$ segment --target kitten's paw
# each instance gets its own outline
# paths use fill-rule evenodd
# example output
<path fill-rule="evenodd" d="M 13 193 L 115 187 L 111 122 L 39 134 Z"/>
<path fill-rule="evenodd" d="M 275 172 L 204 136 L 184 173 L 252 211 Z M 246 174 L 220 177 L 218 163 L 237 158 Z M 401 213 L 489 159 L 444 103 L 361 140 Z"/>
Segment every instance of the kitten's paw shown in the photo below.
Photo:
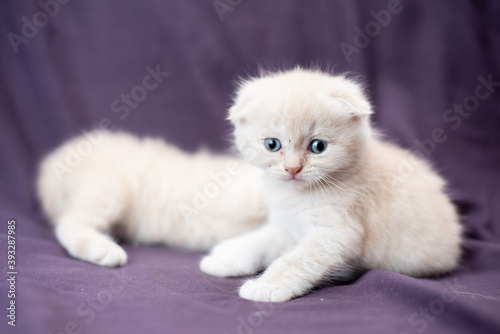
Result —
<path fill-rule="evenodd" d="M 114 267 L 121 266 L 125 265 L 127 261 L 127 255 L 123 248 L 112 242 L 106 243 L 94 244 L 89 247 L 87 260 L 98 265 L 110 267 Z"/>
<path fill-rule="evenodd" d="M 242 298 L 254 301 L 265 302 L 283 302 L 288 301 L 297 296 L 294 292 L 282 283 L 284 282 L 275 282 L 263 281 L 259 279 L 254 279 L 246 282 L 240 289 L 239 294 Z"/>
<path fill-rule="evenodd" d="M 239 259 L 233 254 L 216 254 L 204 257 L 200 263 L 200 267 L 201 271 L 205 273 L 213 276 L 224 277 L 230 277 L 245 276 L 255 274 L 258 270 L 253 266 L 244 259 Z"/>
<path fill-rule="evenodd" d="M 258 252 L 255 252 L 252 247 L 252 243 L 241 241 L 241 238 L 236 238 L 225 241 L 219 244 L 212 249 L 211 254 L 203 258 L 200 264 L 201 271 L 212 276 L 225 277 L 234 277 L 251 275 L 255 274 L 262 269 L 261 266 L 262 266 Z"/>

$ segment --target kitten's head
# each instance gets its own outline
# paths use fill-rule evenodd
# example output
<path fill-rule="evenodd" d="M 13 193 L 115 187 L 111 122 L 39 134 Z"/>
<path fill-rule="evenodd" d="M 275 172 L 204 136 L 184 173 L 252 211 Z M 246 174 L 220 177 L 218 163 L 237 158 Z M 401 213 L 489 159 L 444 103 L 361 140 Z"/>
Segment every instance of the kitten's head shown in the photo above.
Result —
<path fill-rule="evenodd" d="M 234 134 L 236 145 L 245 159 L 251 163 L 264 169 L 266 176 L 291 185 L 304 188 L 312 184 L 327 181 L 329 176 L 353 170 L 359 162 L 363 154 L 366 143 L 371 134 L 369 120 L 369 116 L 372 112 L 371 106 L 357 83 L 343 76 L 335 76 L 317 71 L 296 68 L 290 71 L 262 75 L 261 77 L 243 81 L 238 90 L 234 103 L 229 112 L 229 118 L 235 127 Z"/>

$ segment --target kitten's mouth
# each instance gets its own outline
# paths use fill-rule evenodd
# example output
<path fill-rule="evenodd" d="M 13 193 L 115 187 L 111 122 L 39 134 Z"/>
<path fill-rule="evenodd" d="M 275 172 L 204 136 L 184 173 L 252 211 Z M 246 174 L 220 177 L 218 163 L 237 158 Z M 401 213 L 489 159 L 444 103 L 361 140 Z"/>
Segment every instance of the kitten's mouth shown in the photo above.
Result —
<path fill-rule="evenodd" d="M 303 179 L 296 176 L 291 176 L 286 179 L 286 181 L 293 183 L 298 183 L 304 181 Z"/>
<path fill-rule="evenodd" d="M 306 180 L 303 176 L 295 175 L 296 176 L 284 175 L 280 175 L 282 176 L 274 177 L 275 180 L 288 184 L 294 184 L 298 185 L 299 184 L 303 184 Z"/>

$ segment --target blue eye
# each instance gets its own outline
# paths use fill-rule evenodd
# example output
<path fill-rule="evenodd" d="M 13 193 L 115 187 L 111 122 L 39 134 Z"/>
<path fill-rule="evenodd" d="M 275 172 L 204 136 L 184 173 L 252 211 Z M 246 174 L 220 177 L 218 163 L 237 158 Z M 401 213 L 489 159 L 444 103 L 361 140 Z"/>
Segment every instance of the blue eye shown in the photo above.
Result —
<path fill-rule="evenodd" d="M 265 145 L 268 150 L 272 152 L 276 152 L 280 150 L 281 148 L 281 144 L 279 140 L 275 138 L 268 138 L 266 139 L 265 140 Z"/>
<path fill-rule="evenodd" d="M 325 151 L 327 146 L 327 143 L 323 141 L 316 139 L 310 143 L 309 149 L 312 153 L 317 154 L 319 154 Z"/>

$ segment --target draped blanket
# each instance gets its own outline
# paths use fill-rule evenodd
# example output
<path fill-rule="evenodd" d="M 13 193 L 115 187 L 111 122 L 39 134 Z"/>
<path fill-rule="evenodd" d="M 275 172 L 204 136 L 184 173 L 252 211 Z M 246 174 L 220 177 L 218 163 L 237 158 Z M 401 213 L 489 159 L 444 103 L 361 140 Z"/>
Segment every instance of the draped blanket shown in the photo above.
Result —
<path fill-rule="evenodd" d="M 195 1 L 123 0 L 25 0 L 0 2 L 0 263 L 0 333 L 424 333 L 500 333 L 500 20 L 499 1 L 368 0 L 364 1 L 221 0 Z M 119 129 L 141 135 L 160 136 L 188 151 L 205 148 L 220 152 L 228 149 L 230 128 L 225 116 L 236 77 L 255 74 L 259 65 L 269 69 L 288 68 L 296 65 L 329 67 L 336 72 L 351 71 L 363 77 L 375 110 L 373 121 L 388 139 L 429 159 L 448 182 L 448 190 L 461 214 L 465 231 L 464 256 L 459 270 L 439 278 L 417 279 L 382 270 L 371 270 L 349 284 L 320 288 L 301 298 L 282 304 L 255 303 L 238 298 L 237 289 L 245 279 L 225 279 L 206 276 L 197 269 L 202 254 L 157 247 L 124 245 L 130 260 L 124 268 L 102 268 L 70 258 L 57 242 L 33 192 L 37 165 L 42 157 L 66 139 L 97 127 Z M 402 175 L 412 169 L 411 160 L 401 162 Z M 85 149 L 74 158 L 84 158 Z"/>

